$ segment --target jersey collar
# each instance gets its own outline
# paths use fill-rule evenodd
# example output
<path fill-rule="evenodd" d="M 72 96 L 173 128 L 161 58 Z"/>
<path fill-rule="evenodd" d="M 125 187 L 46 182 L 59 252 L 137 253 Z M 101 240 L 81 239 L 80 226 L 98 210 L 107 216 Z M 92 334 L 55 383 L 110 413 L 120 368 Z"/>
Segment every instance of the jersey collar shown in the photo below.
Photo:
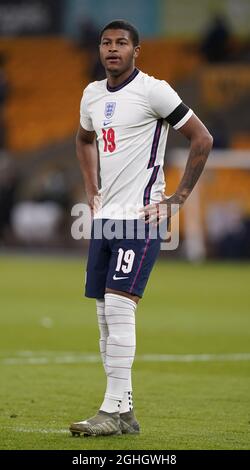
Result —
<path fill-rule="evenodd" d="M 110 92 L 116 92 L 120 90 L 127 85 L 138 75 L 139 71 L 139 69 L 135 68 L 131 74 L 124 82 L 117 86 L 113 87 L 112 87 L 107 83 L 107 90 Z"/>

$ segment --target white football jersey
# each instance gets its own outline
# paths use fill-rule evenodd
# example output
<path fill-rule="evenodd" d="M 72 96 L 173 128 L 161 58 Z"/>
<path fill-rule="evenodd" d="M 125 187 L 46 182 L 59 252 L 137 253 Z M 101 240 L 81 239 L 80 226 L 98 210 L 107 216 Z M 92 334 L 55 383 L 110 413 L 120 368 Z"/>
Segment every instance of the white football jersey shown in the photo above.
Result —
<path fill-rule="evenodd" d="M 178 95 L 167 82 L 157 79 L 135 69 L 129 78 L 119 86 L 111 88 L 107 83 L 107 79 L 91 83 L 85 88 L 81 102 L 80 113 L 80 124 L 86 131 L 96 131 L 100 159 L 101 193 L 102 209 L 97 212 L 94 218 L 121 219 L 138 219 L 138 210 L 147 204 L 160 201 L 165 188 L 165 182 L 163 168 L 165 150 L 168 132 L 169 122 L 176 130 L 185 124 L 192 114 L 192 110 L 186 106 Z"/>

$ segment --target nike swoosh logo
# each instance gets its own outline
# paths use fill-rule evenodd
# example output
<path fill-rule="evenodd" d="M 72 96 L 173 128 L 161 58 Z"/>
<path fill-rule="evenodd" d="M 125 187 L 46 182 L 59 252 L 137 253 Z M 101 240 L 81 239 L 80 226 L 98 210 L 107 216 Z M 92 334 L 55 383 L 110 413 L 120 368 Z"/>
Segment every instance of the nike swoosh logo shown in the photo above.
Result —
<path fill-rule="evenodd" d="M 113 280 L 119 280 L 126 279 L 130 276 L 124 277 L 117 277 L 116 274 L 113 276 Z"/>
<path fill-rule="evenodd" d="M 104 126 L 106 126 L 112 123 L 112 121 L 106 122 L 104 120 L 103 125 Z"/>

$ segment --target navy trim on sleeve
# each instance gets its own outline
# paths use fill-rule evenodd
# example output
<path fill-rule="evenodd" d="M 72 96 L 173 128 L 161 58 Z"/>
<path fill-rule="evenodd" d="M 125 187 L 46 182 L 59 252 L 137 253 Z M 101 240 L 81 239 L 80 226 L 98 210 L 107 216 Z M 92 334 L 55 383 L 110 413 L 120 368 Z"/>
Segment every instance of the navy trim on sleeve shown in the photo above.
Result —
<path fill-rule="evenodd" d="M 188 112 L 189 111 L 189 107 L 182 102 L 182 103 L 179 104 L 172 113 L 165 118 L 166 121 L 172 126 L 174 126 L 178 124 L 185 116 Z"/>

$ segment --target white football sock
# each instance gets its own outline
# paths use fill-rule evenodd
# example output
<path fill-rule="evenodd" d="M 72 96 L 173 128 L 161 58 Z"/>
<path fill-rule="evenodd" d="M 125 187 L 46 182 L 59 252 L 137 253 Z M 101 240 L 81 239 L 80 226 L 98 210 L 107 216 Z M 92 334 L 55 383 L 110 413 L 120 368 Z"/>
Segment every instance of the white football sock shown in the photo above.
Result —
<path fill-rule="evenodd" d="M 103 299 L 97 299 L 96 302 L 98 323 L 100 334 L 99 342 L 100 352 L 102 359 L 103 365 L 107 376 L 106 365 L 106 346 L 108 334 L 108 328 L 105 317 L 105 300 Z"/>
<path fill-rule="evenodd" d="M 130 380 L 131 376 L 131 370 L 135 354 L 136 339 L 135 328 L 135 315 L 136 303 L 127 297 L 114 294 L 105 294 L 105 316 L 108 327 L 109 334 L 106 345 L 106 358 L 107 386 L 104 400 L 100 408 L 104 411 L 109 412 L 114 412 L 119 411 L 124 395 L 124 393 L 131 384 Z"/>
<path fill-rule="evenodd" d="M 106 363 L 106 346 L 108 334 L 108 327 L 106 322 L 105 313 L 105 299 L 97 299 L 96 301 L 97 313 L 98 323 L 100 334 L 99 344 L 100 348 L 100 353 L 102 358 L 103 366 L 107 376 Z M 124 393 L 120 408 L 120 412 L 123 413 L 130 411 L 133 407 L 132 393 L 131 372 L 124 392 Z"/>

